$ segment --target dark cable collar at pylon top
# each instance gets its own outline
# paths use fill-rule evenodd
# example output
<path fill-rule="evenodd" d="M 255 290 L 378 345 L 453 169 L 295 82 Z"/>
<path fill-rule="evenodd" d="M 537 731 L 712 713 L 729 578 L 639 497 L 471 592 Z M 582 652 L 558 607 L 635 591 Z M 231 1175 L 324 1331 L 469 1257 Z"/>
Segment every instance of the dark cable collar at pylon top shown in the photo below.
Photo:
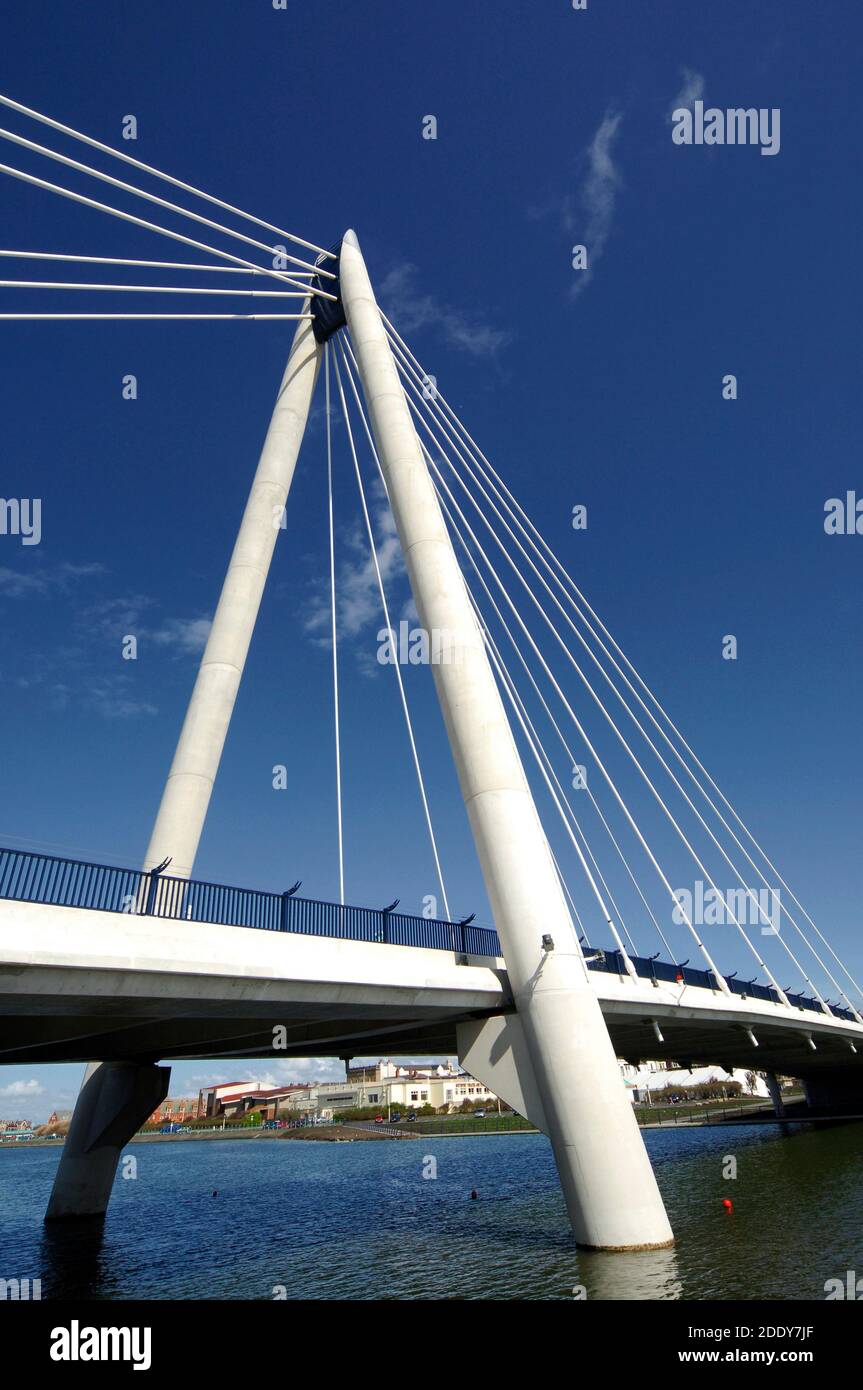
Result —
<path fill-rule="evenodd" d="M 312 290 L 324 290 L 339 297 L 335 301 L 316 294 L 312 296 L 312 329 L 317 342 L 324 343 L 339 329 L 347 324 L 341 297 L 340 282 L 340 257 L 341 242 L 337 247 L 333 248 L 334 262 L 325 255 L 318 256 L 315 263 L 319 267 L 324 267 L 337 278 L 323 280 L 318 276 L 313 277 L 311 283 Z"/>

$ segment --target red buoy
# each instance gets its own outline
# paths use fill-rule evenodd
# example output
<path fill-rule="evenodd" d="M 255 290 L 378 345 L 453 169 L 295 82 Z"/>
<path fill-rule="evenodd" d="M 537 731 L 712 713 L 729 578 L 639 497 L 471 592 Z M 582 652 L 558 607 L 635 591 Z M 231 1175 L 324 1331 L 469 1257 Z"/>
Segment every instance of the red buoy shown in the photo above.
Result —
<path fill-rule="evenodd" d="M 726 1198 L 722 1200 L 722 1204 L 727 1213 L 733 1213 L 733 1203 L 730 1199 Z"/>

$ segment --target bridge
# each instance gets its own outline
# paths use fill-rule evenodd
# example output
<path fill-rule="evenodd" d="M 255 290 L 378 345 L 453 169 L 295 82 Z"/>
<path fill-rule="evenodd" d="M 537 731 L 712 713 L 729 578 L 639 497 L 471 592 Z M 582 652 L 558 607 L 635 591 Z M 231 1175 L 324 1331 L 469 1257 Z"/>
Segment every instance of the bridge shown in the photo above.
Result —
<path fill-rule="evenodd" d="M 497 933 L 489 928 L 399 913 L 172 877 L 23 851 L 0 849 L 0 899 L 5 930 L 0 945 L 0 1002 L 4 1063 L 87 1061 L 94 1051 L 105 1060 L 122 1060 L 130 1054 L 154 1059 L 256 1058 L 273 1052 L 273 1028 L 285 1029 L 278 1057 L 349 1056 L 392 1052 L 417 1055 L 463 1053 L 477 1022 L 516 1012 Z M 717 1062 L 729 1069 L 752 1067 L 800 1077 L 820 1103 L 830 1103 L 836 1079 L 863 1041 L 863 1027 L 850 1009 L 826 1009 L 815 997 L 790 993 L 785 1003 L 772 987 L 725 976 L 726 994 L 712 973 L 660 959 L 632 956 L 633 980 L 619 951 L 597 949 L 585 958 L 617 1056 L 636 1062 L 661 1051 L 686 1065 Z M 520 1109 L 530 1097 L 497 1076 L 503 1098 Z M 489 1059 L 474 1058 L 483 1080 L 495 1068 Z M 848 1098 L 840 1079 L 839 1099 Z"/>
<path fill-rule="evenodd" d="M 858 1103 L 863 1091 L 863 994 L 859 984 L 400 333 L 381 310 L 354 231 L 328 250 L 1 94 L 0 103 L 32 134 L 32 121 L 54 133 L 54 146 L 0 127 L 17 150 L 109 187 L 110 203 L 16 165 L 0 170 L 28 186 L 195 250 L 196 260 L 164 261 L 8 248 L 2 257 L 137 276 L 135 280 L 12 280 L 0 284 L 15 304 L 0 319 L 272 319 L 296 322 L 295 336 L 141 868 L 124 869 L 16 850 L 0 850 L 0 1061 L 84 1061 L 89 1063 L 47 1208 L 52 1220 L 104 1214 L 122 1146 L 166 1094 L 172 1058 L 457 1053 L 465 1067 L 549 1135 L 575 1239 L 584 1246 L 616 1251 L 665 1247 L 674 1236 L 620 1076 L 617 1057 L 754 1067 L 775 1073 L 801 1076 L 814 1104 Z M 319 376 L 324 389 L 338 901 L 314 903 L 291 889 L 271 894 L 194 879 L 194 864 Z M 342 817 L 333 415 L 339 411 L 386 632 L 397 643 L 363 477 L 368 472 L 387 500 L 405 565 L 495 929 L 454 919 L 399 660 L 392 662 L 443 912 L 439 920 L 397 913 L 397 904 L 355 908 L 346 901 Z M 191 297 L 194 312 L 67 312 L 51 296 L 85 295 Z M 266 296 L 275 313 L 200 312 L 211 295 Z M 49 312 L 19 311 L 20 295 L 49 295 Z M 682 864 L 697 875 L 695 896 L 672 886 Z M 95 166 L 65 154 L 56 139 L 88 146 Z M 655 932 L 659 950 L 639 950 L 635 937 Z M 723 924 L 715 948 L 704 939 L 706 925 Z"/>

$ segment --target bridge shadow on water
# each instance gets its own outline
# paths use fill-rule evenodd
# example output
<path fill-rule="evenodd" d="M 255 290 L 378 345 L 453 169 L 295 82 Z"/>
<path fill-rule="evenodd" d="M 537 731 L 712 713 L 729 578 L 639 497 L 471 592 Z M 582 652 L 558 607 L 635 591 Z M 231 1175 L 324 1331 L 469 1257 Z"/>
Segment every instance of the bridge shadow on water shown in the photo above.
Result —
<path fill-rule="evenodd" d="M 105 1220 L 101 1216 L 70 1221 L 50 1222 L 43 1224 L 38 1250 L 43 1298 L 81 1299 L 85 1300 L 110 1298 L 114 1280 L 105 1244 Z"/>

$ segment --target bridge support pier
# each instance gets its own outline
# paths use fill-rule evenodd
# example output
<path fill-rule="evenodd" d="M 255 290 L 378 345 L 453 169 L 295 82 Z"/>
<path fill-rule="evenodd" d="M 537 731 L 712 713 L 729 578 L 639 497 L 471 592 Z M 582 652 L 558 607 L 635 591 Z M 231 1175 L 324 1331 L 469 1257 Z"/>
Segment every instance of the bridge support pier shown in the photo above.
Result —
<path fill-rule="evenodd" d="M 851 1115 L 863 1114 L 863 1067 L 858 1069 L 826 1070 L 812 1073 L 803 1080 L 804 1092 L 808 1105 L 812 1110 Z"/>
<path fill-rule="evenodd" d="M 389 498 L 421 623 L 439 657 L 431 667 L 512 988 L 518 1023 L 463 1042 L 495 1063 L 508 1051 L 517 1072 L 520 1054 L 530 1061 L 531 1084 L 550 1139 L 576 1240 L 584 1246 L 612 1250 L 647 1249 L 671 1244 L 673 1236 L 558 877 L 413 422 L 356 236 L 348 231 L 339 253 L 341 294 Z"/>
<path fill-rule="evenodd" d="M 65 1218 L 103 1216 L 106 1212 L 121 1151 L 167 1094 L 170 1076 L 170 1067 L 111 1061 L 88 1064 L 76 1103 L 70 1128 L 64 1145 L 45 1217 L 45 1221 Z"/>
<path fill-rule="evenodd" d="M 775 1113 L 778 1118 L 784 1118 L 786 1113 L 784 1101 L 782 1097 L 780 1083 L 775 1073 L 767 1072 L 765 1075 L 765 1082 Z"/>

